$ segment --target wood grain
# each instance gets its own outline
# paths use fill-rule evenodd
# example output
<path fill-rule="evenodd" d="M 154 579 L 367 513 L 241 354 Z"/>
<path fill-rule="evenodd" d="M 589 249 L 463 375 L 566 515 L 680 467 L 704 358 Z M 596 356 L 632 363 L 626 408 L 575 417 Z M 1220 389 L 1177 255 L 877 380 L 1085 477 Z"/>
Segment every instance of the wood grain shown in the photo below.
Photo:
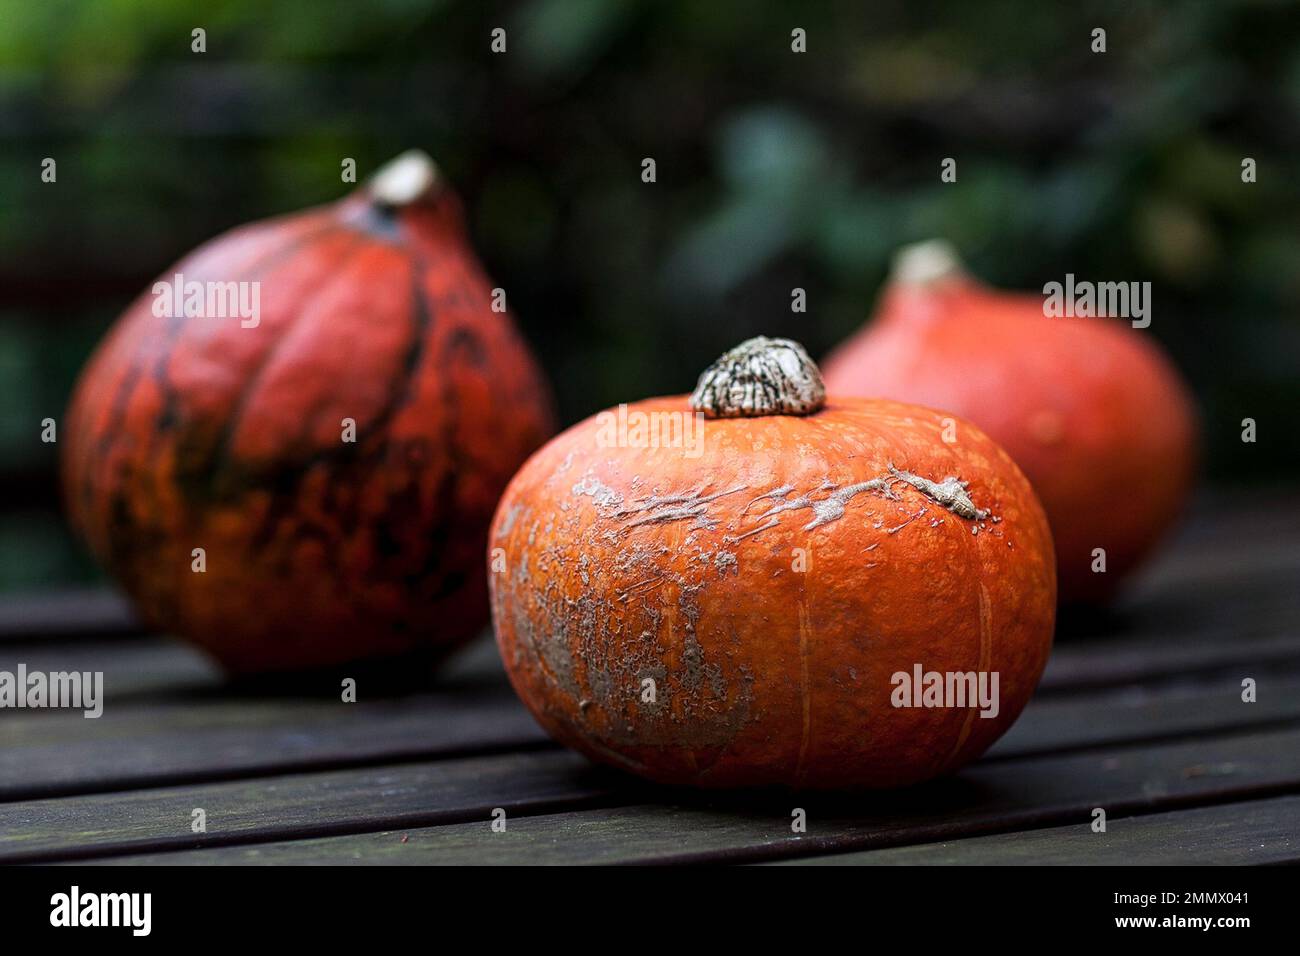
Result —
<path fill-rule="evenodd" d="M 1167 810 L 1193 803 L 1255 798 L 1300 789 L 1300 729 L 1245 736 L 1230 735 L 1203 741 L 979 764 L 952 778 L 902 792 L 849 796 L 781 795 L 730 797 L 660 792 L 657 801 L 599 809 L 510 818 L 505 834 L 493 832 L 485 820 L 441 826 L 239 846 L 121 858 L 118 862 L 195 864 L 436 863 L 460 864 L 738 862 L 949 839 L 989 832 L 1069 824 L 1087 828 L 1093 807 L 1105 807 L 1112 816 Z M 807 833 L 792 833 L 791 814 L 796 806 L 807 811 Z"/>
<path fill-rule="evenodd" d="M 98 721 L 61 711 L 0 711 L 0 862 L 95 860 L 128 863 L 641 863 L 806 861 L 818 864 L 1296 862 L 1300 789 L 1300 509 L 1230 508 L 1209 500 L 1115 610 L 1063 615 L 1053 656 L 1039 692 L 1011 731 L 978 763 L 955 777 L 899 793 L 850 796 L 714 795 L 666 791 L 596 767 L 552 745 L 509 691 L 491 640 L 482 640 L 440 673 L 362 674 L 357 704 L 343 704 L 337 674 L 306 675 L 269 684 L 230 684 L 207 660 L 181 643 L 140 633 L 124 602 L 103 590 L 0 599 L 0 669 L 93 670 L 105 673 L 105 713 Z M 1092 807 L 1104 806 L 1111 819 L 1107 835 L 1088 829 Z M 506 833 L 492 833 L 487 820 L 497 806 L 509 814 Z M 808 811 L 808 833 L 789 831 L 794 806 Z M 1258 681 L 1258 703 L 1241 702 L 1241 679 Z M 193 808 L 207 810 L 207 833 L 190 832 Z"/>
<path fill-rule="evenodd" d="M 1094 833 L 1089 826 L 1077 825 L 987 836 L 948 842 L 786 861 L 786 865 L 1251 865 L 1300 862 L 1300 795 L 1175 811 L 1149 816 L 1110 818 L 1106 833 Z"/>
<path fill-rule="evenodd" d="M 125 598 L 115 591 L 105 588 L 80 588 L 76 589 L 59 589 L 29 594 L 7 595 L 0 602 L 0 641 L 41 639 L 52 640 L 67 640 L 87 637 L 98 639 L 108 636 L 132 635 L 141 633 L 140 627 Z"/>
<path fill-rule="evenodd" d="M 341 771 L 279 776 L 184 787 L 170 787 L 79 797 L 0 804 L 0 863 L 38 862 L 134 851 L 225 845 L 234 843 L 488 819 L 493 809 L 500 807 L 511 815 L 590 805 L 610 798 L 620 780 L 591 766 L 579 756 L 558 749 Z M 205 810 L 207 832 L 196 835 L 191 829 L 195 807 Z"/>
<path fill-rule="evenodd" d="M 129 709 L 107 709 L 100 719 L 83 719 L 79 713 L 0 719 L 0 799 L 9 800 L 237 778 L 309 768 L 322 769 L 547 745 L 549 740 L 506 688 L 472 689 L 349 704 L 333 699 L 213 699 Z"/>

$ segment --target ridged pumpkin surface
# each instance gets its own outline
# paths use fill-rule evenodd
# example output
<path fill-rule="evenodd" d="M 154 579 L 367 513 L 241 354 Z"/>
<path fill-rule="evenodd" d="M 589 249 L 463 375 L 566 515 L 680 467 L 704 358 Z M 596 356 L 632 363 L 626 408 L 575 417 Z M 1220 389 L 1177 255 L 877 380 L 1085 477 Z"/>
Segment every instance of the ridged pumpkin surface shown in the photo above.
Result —
<path fill-rule="evenodd" d="M 909 401 L 951 411 L 974 422 L 1005 448 L 1028 475 L 1049 517 L 1056 545 L 1061 595 L 1064 600 L 1105 601 L 1114 594 L 1123 578 L 1147 556 L 1184 507 L 1194 476 L 1196 457 L 1195 413 L 1189 393 L 1172 365 L 1149 339 L 1119 319 L 1044 317 L 1042 297 L 992 290 L 960 273 L 923 284 L 894 283 L 886 290 L 875 320 L 826 359 L 825 382 L 833 393 Z M 1096 548 L 1105 550 L 1104 572 L 1100 570 Z"/>
<path fill-rule="evenodd" d="M 709 420 L 698 458 L 678 448 L 606 447 L 598 417 L 573 426 L 534 455 L 510 484 L 496 515 L 489 545 L 498 564 L 490 578 L 496 634 L 512 683 L 537 719 L 556 739 L 601 761 L 662 782 L 715 787 L 761 785 L 818 788 L 884 787 L 919 781 L 958 767 L 980 754 L 1015 720 L 1037 683 L 1050 648 L 1056 598 L 1048 525 L 1027 481 L 1005 453 L 974 427 L 962 424 L 955 444 L 942 441 L 940 413 L 903 403 L 834 399 L 815 414 Z M 919 663 L 927 671 L 998 671 L 1001 712 L 990 720 L 967 708 L 907 709 L 891 705 L 892 676 Z M 962 479 L 983 517 L 966 519 L 898 475 Z M 627 412 L 690 414 L 685 397 L 633 404 Z"/>
<path fill-rule="evenodd" d="M 64 487 L 73 522 L 151 624 L 199 643 L 233 672 L 252 672 L 328 665 L 422 649 L 440 653 L 470 638 L 486 623 L 487 607 L 481 553 L 496 500 L 520 462 L 553 431 L 550 392 L 507 315 L 491 311 L 489 284 L 467 243 L 456 199 L 444 189 L 427 199 L 388 209 L 360 192 L 335 205 L 239 228 L 199 248 L 161 278 L 183 273 L 186 281 L 260 282 L 261 317 L 256 327 L 243 327 L 239 318 L 157 317 L 150 291 L 127 310 L 83 371 L 68 413 L 64 444 Z M 195 548 L 205 551 L 206 572 L 192 571 Z M 344 442 L 344 418 L 355 421 L 355 443 Z"/>

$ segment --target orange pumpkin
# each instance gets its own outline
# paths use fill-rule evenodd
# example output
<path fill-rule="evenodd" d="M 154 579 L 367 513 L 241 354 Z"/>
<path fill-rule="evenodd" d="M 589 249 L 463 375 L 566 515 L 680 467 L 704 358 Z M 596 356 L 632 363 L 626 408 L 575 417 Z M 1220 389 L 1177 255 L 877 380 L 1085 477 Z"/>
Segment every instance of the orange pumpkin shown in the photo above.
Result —
<path fill-rule="evenodd" d="M 70 518 L 152 626 L 193 640 L 235 673 L 326 666 L 417 651 L 440 656 L 478 632 L 487 620 L 486 582 L 480 562 L 488 525 L 501 490 L 524 458 L 554 431 L 550 391 L 507 315 L 493 308 L 492 290 L 467 242 L 457 201 L 427 156 L 413 152 L 398 159 L 363 188 L 337 204 L 236 229 L 193 251 L 125 312 L 82 372 L 66 420 L 63 469 Z M 173 284 L 182 294 L 165 303 Z"/>
<path fill-rule="evenodd" d="M 925 243 L 903 251 L 872 322 L 826 358 L 826 384 L 838 394 L 891 398 L 948 410 L 971 420 L 1004 447 L 1029 476 L 1048 514 L 1056 545 L 1061 596 L 1064 601 L 1103 601 L 1112 597 L 1122 580 L 1147 556 L 1184 507 L 1196 468 L 1196 429 L 1193 402 L 1179 375 L 1150 338 L 1117 319 L 1045 317 L 1043 297 L 992 290 L 966 274 L 946 243 Z"/>
<path fill-rule="evenodd" d="M 973 426 L 961 424 L 958 442 L 944 441 L 942 413 L 889 401 L 826 398 L 817 369 L 794 342 L 757 338 L 737 347 L 703 375 L 694 396 L 648 400 L 598 415 L 569 429 L 532 456 L 503 495 L 490 536 L 492 612 L 499 646 L 515 690 L 543 726 L 558 740 L 598 760 L 664 783 L 719 787 L 777 785 L 799 788 L 864 788 L 910 784 L 951 770 L 977 757 L 1009 727 L 1029 699 L 1048 657 L 1054 620 L 1055 584 L 1050 532 L 1030 485 L 1006 453 Z M 985 716 L 951 698 L 923 706 L 920 685 L 906 707 L 899 695 L 916 674 L 973 675 L 996 681 L 997 712 Z"/>

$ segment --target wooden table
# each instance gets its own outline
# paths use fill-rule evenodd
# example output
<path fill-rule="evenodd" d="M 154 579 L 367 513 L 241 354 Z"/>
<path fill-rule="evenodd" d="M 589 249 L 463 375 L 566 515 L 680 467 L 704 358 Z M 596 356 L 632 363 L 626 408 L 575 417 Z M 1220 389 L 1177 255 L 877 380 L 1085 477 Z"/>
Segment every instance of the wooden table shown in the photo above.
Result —
<path fill-rule="evenodd" d="M 342 704 L 337 683 L 270 689 L 230 688 L 200 655 L 167 639 L 138 633 L 121 601 L 103 591 L 0 600 L 0 669 L 104 671 L 106 710 L 98 720 L 67 711 L 0 710 L 0 862 L 98 861 L 116 863 L 676 863 L 705 861 L 882 864 L 927 863 L 1265 863 L 1300 860 L 1300 509 L 1293 496 L 1253 494 L 1243 510 L 1209 498 L 1116 612 L 1065 621 L 1041 689 L 1018 723 L 981 761 L 954 777 L 900 793 L 832 797 L 805 795 L 704 796 L 657 789 L 591 765 L 550 742 L 514 698 L 485 639 L 428 688 L 379 691 L 362 680 L 357 704 Z M 794 808 L 807 812 L 807 832 L 791 832 Z M 1258 701 L 1242 702 L 1244 678 L 1256 680 Z M 1107 832 L 1092 832 L 1093 809 L 1106 810 Z M 206 814 L 206 833 L 193 833 L 194 810 Z M 490 826 L 497 808 L 507 814 L 504 833 Z"/>

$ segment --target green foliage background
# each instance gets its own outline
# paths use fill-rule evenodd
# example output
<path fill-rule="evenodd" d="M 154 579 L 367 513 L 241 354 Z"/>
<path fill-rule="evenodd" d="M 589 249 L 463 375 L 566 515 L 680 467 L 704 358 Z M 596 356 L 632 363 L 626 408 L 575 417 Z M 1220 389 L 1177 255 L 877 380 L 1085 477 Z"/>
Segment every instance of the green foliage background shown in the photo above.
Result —
<path fill-rule="evenodd" d="M 468 204 L 475 243 L 554 380 L 567 422 L 619 401 L 690 389 L 697 372 L 726 347 L 756 332 L 794 336 L 819 355 L 865 320 L 896 246 L 936 235 L 955 240 L 976 273 L 1004 286 L 1036 288 L 1071 271 L 1081 278 L 1149 280 L 1155 285 L 1152 329 L 1191 379 L 1205 414 L 1208 475 L 1219 481 L 1287 479 L 1296 443 L 1300 341 L 1300 11 L 1294 3 L 1239 0 L 1200 3 L 810 2 L 797 4 L 688 0 L 527 0 L 518 3 L 105 0 L 0 0 L 0 482 L 0 587 L 44 585 L 91 573 L 58 517 L 54 448 L 39 443 L 39 419 L 60 416 L 78 366 L 124 304 L 185 251 L 229 226 L 337 198 L 341 158 L 354 157 L 362 174 L 411 145 L 431 151 Z M 1259 420 L 1259 444 L 1241 445 L 1240 420 Z M 791 287 L 808 289 L 809 313 L 790 313 Z M 43 157 L 58 159 L 58 185 L 39 182 Z M 939 182 L 940 161 L 958 159 L 958 183 Z M 489 32 L 507 29 L 508 53 L 490 53 Z M 1258 183 L 1240 182 L 1244 156 L 1258 160 Z M 1107 29 L 1108 52 L 1090 52 L 1091 29 Z M 808 53 L 790 52 L 792 28 L 807 30 Z M 640 160 L 657 161 L 658 183 L 641 183 Z M 207 30 L 207 53 L 190 52 L 192 28 Z"/>

